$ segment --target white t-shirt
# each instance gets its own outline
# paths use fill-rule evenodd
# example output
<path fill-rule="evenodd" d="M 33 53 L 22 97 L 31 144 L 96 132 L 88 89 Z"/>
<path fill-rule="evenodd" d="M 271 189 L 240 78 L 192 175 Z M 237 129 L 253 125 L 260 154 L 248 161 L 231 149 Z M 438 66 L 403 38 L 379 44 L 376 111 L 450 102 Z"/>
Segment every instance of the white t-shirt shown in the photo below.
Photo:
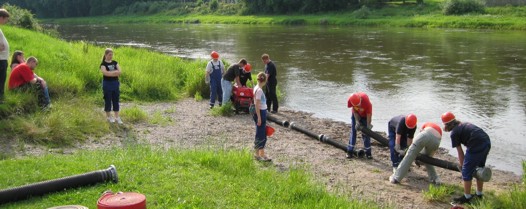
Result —
<path fill-rule="evenodd" d="M 1 29 L 0 30 L 0 44 L 3 44 L 5 47 L 5 49 L 1 51 L 0 52 L 0 60 L 8 60 L 9 58 L 9 45 L 6 38 L 5 37 Z"/>
<path fill-rule="evenodd" d="M 216 66 L 220 65 L 221 71 L 221 75 L 225 74 L 224 73 L 224 68 L 225 68 L 223 64 L 220 60 L 218 60 L 215 62 L 214 60 L 210 60 L 212 61 L 208 62 L 206 69 L 206 72 L 211 73 L 213 72 L 212 63 L 215 67 Z"/>
<path fill-rule="evenodd" d="M 254 94 L 254 105 L 256 101 L 256 100 L 260 100 L 261 102 L 260 106 L 260 110 L 266 110 L 267 108 L 266 99 L 265 95 L 263 91 L 259 86 L 260 85 L 256 85 L 254 88 L 253 92 Z"/>

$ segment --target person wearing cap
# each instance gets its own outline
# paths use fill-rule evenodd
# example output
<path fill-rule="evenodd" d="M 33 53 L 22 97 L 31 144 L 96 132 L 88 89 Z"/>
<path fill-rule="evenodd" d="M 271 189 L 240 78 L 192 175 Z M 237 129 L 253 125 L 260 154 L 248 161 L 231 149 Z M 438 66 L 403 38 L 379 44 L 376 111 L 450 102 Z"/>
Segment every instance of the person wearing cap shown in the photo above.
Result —
<path fill-rule="evenodd" d="M 216 99 L 217 98 L 219 106 L 221 106 L 223 101 L 222 98 L 223 94 L 222 90 L 221 81 L 222 76 L 224 73 L 225 69 L 224 65 L 220 59 L 219 61 L 219 55 L 216 51 L 212 51 L 210 57 L 211 55 L 212 60 L 207 64 L 206 69 L 205 81 L 209 80 L 210 90 L 210 101 L 209 105 L 211 110 L 214 107 Z"/>
<path fill-rule="evenodd" d="M 222 101 L 226 103 L 230 101 L 230 99 L 232 91 L 232 82 L 236 81 L 235 82 L 237 86 L 241 86 L 240 79 L 239 81 L 240 70 L 246 66 L 247 62 L 245 59 L 241 59 L 238 63 L 230 65 L 226 72 L 223 75 L 221 82 L 221 84 L 223 95 Z"/>
<path fill-rule="evenodd" d="M 490 137 L 480 128 L 473 124 L 459 121 L 455 118 L 454 114 L 450 112 L 445 112 L 441 117 L 446 132 L 452 132 L 450 133 L 452 147 L 457 148 L 459 164 L 459 169 L 461 170 L 464 189 L 464 195 L 453 199 L 453 202 L 459 203 L 461 204 L 468 203 L 473 199 L 473 195 L 471 194 L 471 190 L 473 175 L 477 168 L 478 167 L 485 167 L 485 163 L 491 147 Z M 478 198 L 483 198 L 483 182 L 481 179 L 477 179 L 477 187 L 475 196 Z M 465 154 L 461 145 L 466 146 L 466 151 Z"/>
<path fill-rule="evenodd" d="M 357 130 L 362 126 L 367 128 L 372 129 L 371 119 L 372 115 L 372 105 L 369 99 L 368 95 L 362 92 L 358 92 L 351 95 L 348 100 L 348 108 L 352 108 L 351 127 L 351 131 L 349 144 L 347 148 L 347 158 L 352 159 L 354 156 L 354 147 L 356 143 Z M 372 159 L 372 155 L 370 138 L 367 134 L 362 134 L 362 138 L 364 142 L 365 150 L 367 159 Z"/>
<path fill-rule="evenodd" d="M 389 145 L 392 164 L 394 174 L 402 158 L 405 153 L 405 151 L 412 142 L 417 126 L 417 119 L 416 115 L 412 114 L 405 115 L 407 116 L 402 115 L 396 116 L 391 119 L 388 123 L 388 129 Z"/>
<path fill-rule="evenodd" d="M 419 134 L 415 138 L 413 142 L 409 147 L 407 152 L 394 173 L 389 177 L 389 181 L 394 184 L 399 183 L 407 174 L 411 165 L 420 154 L 432 157 L 439 147 L 442 134 L 442 131 L 439 125 L 431 122 L 426 122 L 428 123 L 424 123 Z M 433 165 L 425 164 L 429 179 L 433 183 L 437 185 L 441 183 L 439 178 Z"/>
<path fill-rule="evenodd" d="M 241 85 L 241 86 L 246 87 L 247 81 L 250 80 L 252 84 L 253 87 L 254 85 L 254 84 L 252 80 L 251 67 L 250 63 L 247 63 L 244 68 L 240 69 L 239 77 Z"/>

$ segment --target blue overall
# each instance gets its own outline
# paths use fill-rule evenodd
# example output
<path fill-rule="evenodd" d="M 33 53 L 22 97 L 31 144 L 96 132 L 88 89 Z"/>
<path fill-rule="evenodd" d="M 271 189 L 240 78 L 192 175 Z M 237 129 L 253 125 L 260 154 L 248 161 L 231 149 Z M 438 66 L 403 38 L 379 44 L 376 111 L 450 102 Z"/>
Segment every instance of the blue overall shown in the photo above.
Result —
<path fill-rule="evenodd" d="M 347 149 L 349 153 L 354 151 L 354 147 L 356 143 L 357 130 L 356 129 L 356 123 L 354 115 L 352 115 L 351 118 L 351 131 L 349 144 Z M 367 156 L 371 156 L 372 152 L 371 151 L 371 144 L 370 137 L 367 135 L 362 133 L 362 140 L 363 138 L 366 154 Z M 367 118 L 365 117 L 361 117 L 360 121 L 359 121 L 362 126 L 367 127 Z M 354 113 L 352 114 L 356 114 L 358 113 Z"/>
<path fill-rule="evenodd" d="M 220 61 L 218 66 L 215 66 L 211 60 L 212 69 L 212 73 L 210 75 L 210 106 L 214 106 L 216 98 L 216 96 L 220 106 L 221 104 L 222 106 L 222 96 L 223 94 L 221 84 L 222 75 L 221 70 L 221 63 Z"/>

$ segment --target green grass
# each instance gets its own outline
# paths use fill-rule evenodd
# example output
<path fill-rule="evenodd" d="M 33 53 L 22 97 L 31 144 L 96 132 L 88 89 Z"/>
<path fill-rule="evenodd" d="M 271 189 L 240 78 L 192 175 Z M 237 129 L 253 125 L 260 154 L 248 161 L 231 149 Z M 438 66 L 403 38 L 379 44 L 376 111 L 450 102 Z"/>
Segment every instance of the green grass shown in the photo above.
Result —
<path fill-rule="evenodd" d="M 81 141 L 88 136 L 100 136 L 110 132 L 104 117 L 101 81 L 102 77 L 99 67 L 105 47 L 88 44 L 84 42 L 66 42 L 41 33 L 9 26 L 3 26 L 2 30 L 9 40 L 11 50 L 23 50 L 26 57 L 33 56 L 38 57 L 39 63 L 35 73 L 47 81 L 53 106 L 52 110 L 45 112 L 41 111 L 33 94 L 7 91 L 5 104 L 0 105 L 0 138 L 55 145 L 66 145 Z M 121 101 L 173 101 L 183 97 L 197 95 L 208 96 L 208 86 L 204 82 L 204 70 L 195 70 L 204 68 L 206 61 L 186 61 L 178 58 L 147 50 L 128 47 L 114 48 L 114 59 L 118 61 L 123 71 L 121 78 Z M 138 113 L 128 113 L 123 109 L 124 119 L 130 121 L 143 120 Z"/>
<path fill-rule="evenodd" d="M 485 29 L 503 29 L 526 30 L 526 21 L 524 21 L 526 7 L 486 7 L 486 14 L 473 14 L 454 16 L 447 16 L 442 14 L 442 8 L 443 0 L 425 1 L 425 5 L 418 5 L 413 3 L 401 4 L 401 2 L 393 2 L 382 8 L 369 8 L 370 13 L 364 16 L 363 14 L 357 14 L 353 11 L 337 12 L 307 15 L 205 15 L 194 14 L 180 15 L 159 14 L 144 16 L 113 16 L 59 19 L 48 19 L 44 22 L 69 23 L 172 23 L 194 23 L 217 24 L 289 24 L 332 25 L 367 26 L 412 27 L 437 28 L 462 28 Z"/>
<path fill-rule="evenodd" d="M 138 106 L 134 106 L 132 107 L 123 109 L 120 113 L 121 117 L 127 122 L 134 123 L 139 123 L 148 121 L 148 114 Z"/>
<path fill-rule="evenodd" d="M 423 191 L 424 199 L 428 200 L 426 201 L 446 202 L 450 201 L 451 197 L 455 192 L 456 191 L 460 191 L 460 187 L 456 186 L 448 185 L 444 185 L 436 186 L 430 183 L 428 191 Z"/>
<path fill-rule="evenodd" d="M 313 178 L 301 170 L 293 169 L 283 172 L 278 171 L 272 166 L 255 162 L 252 158 L 252 154 L 246 151 L 163 150 L 140 146 L 93 151 L 84 151 L 71 155 L 48 155 L 40 157 L 29 157 L 0 161 L 0 188 L 8 188 L 107 168 L 111 164 L 116 166 L 119 177 L 119 183 L 103 183 L 92 186 L 70 189 L 40 197 L 34 197 L 27 200 L 3 205 L 2 208 L 41 208 L 69 204 L 77 204 L 86 206 L 90 208 L 96 208 L 96 203 L 102 192 L 107 190 L 129 192 L 138 192 L 146 195 L 148 208 L 283 208 L 379 208 L 375 205 L 356 201 L 349 201 L 344 197 L 340 197 L 328 193 L 323 185 L 313 182 Z"/>
<path fill-rule="evenodd" d="M 227 103 L 222 105 L 221 107 L 217 107 L 217 106 L 210 110 L 211 115 L 214 116 L 218 117 L 221 116 L 232 116 L 234 112 L 232 108 L 233 108 L 232 103 L 233 102 L 227 102 Z"/>

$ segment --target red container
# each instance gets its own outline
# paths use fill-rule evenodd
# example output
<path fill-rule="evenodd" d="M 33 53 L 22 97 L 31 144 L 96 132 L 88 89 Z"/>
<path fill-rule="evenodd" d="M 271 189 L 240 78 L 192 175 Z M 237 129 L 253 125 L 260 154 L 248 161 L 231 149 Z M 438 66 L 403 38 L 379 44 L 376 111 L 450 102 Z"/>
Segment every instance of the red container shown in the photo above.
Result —
<path fill-rule="evenodd" d="M 271 137 L 275 131 L 276 130 L 272 127 L 267 125 L 266 128 L 266 135 L 269 137 Z"/>
<path fill-rule="evenodd" d="M 97 203 L 97 208 L 100 209 L 146 209 L 146 199 L 145 195 L 139 193 L 127 192 L 119 192 L 115 194 L 111 192 L 105 192 L 99 199 Z"/>

